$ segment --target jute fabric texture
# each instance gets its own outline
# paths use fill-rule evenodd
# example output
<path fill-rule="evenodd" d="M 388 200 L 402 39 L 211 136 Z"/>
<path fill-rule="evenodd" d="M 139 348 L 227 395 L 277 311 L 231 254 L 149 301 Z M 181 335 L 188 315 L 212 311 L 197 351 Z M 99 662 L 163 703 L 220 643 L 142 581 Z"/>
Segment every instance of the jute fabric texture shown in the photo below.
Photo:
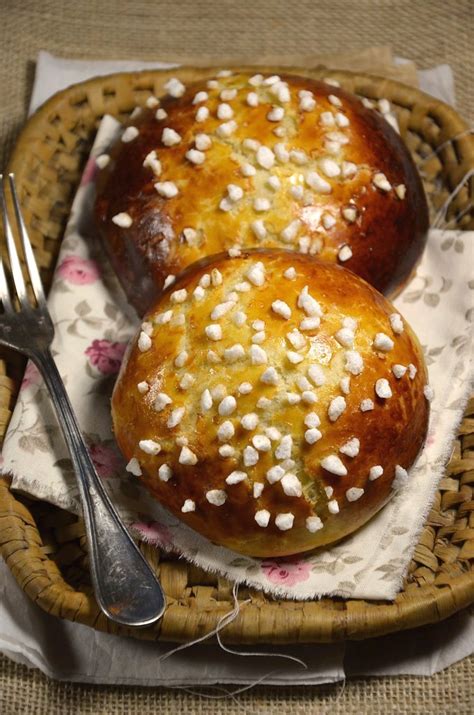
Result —
<path fill-rule="evenodd" d="M 39 49 L 46 49 L 55 54 L 79 58 L 189 60 L 190 56 L 205 55 L 219 59 L 224 55 L 240 59 L 265 55 L 281 56 L 293 54 L 310 55 L 360 50 L 375 45 L 390 45 L 394 54 L 412 59 L 421 68 L 443 63 L 450 64 L 454 71 L 458 109 L 465 119 L 472 121 L 474 113 L 474 55 L 472 48 L 474 5 L 470 0 L 337 0 L 240 0 L 194 0 L 82 0 L 72 3 L 61 0 L 1 0 L 0 5 L 0 121 L 0 167 L 4 166 L 25 116 L 25 110 L 34 75 L 34 62 Z"/>
<path fill-rule="evenodd" d="M 474 6 L 469 0 L 443 2 L 374 0 L 319 2 L 211 2 L 128 2 L 124 0 L 66 3 L 61 0 L 28 1 L 4 0 L 0 4 L 0 167 L 5 163 L 24 118 L 34 72 L 34 60 L 39 48 L 70 57 L 107 58 L 182 59 L 201 53 L 241 57 L 250 54 L 310 54 L 361 49 L 374 44 L 390 44 L 395 53 L 413 59 L 420 68 L 444 62 L 454 67 L 459 112 L 472 122 L 474 62 L 470 39 Z M 406 678 L 360 679 L 347 684 L 341 695 L 341 685 L 298 689 L 259 688 L 239 697 L 239 705 L 230 700 L 211 701 L 175 691 L 85 686 L 51 683 L 44 677 L 2 658 L 0 662 L 0 711 L 7 713 L 144 713 L 230 713 L 244 712 L 267 713 L 279 708 L 282 712 L 309 713 L 407 713 L 472 712 L 471 691 L 474 662 L 468 659 L 429 679 Z"/>
<path fill-rule="evenodd" d="M 275 713 L 298 715 L 437 715 L 445 714 L 472 715 L 472 684 L 474 676 L 474 659 L 466 659 L 431 677 L 422 679 L 412 676 L 373 678 L 356 678 L 343 684 L 312 686 L 297 688 L 280 688 L 259 686 L 237 696 L 235 701 L 230 698 L 214 700 L 178 690 L 137 688 L 118 686 L 95 686 L 49 681 L 44 675 L 0 657 L 0 711 L 5 715 L 136 715 L 177 715 L 182 713 L 188 715 L 269 715 Z"/>

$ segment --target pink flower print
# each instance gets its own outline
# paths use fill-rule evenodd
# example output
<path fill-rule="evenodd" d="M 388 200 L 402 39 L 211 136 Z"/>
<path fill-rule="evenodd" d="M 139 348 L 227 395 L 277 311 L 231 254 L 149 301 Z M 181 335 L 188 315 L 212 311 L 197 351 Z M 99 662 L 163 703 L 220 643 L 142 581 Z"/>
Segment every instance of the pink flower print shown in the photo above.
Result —
<path fill-rule="evenodd" d="M 103 375 L 112 375 L 118 373 L 124 354 L 126 347 L 126 343 L 114 342 L 105 339 L 99 340 L 95 339 L 92 343 L 85 351 L 91 365 L 96 367 Z"/>
<path fill-rule="evenodd" d="M 25 389 L 30 386 L 38 384 L 41 378 L 40 374 L 37 368 L 33 362 L 29 361 L 26 368 L 21 386 L 21 389 Z"/>
<path fill-rule="evenodd" d="M 290 561 L 292 560 L 267 560 L 262 562 L 261 567 L 268 580 L 275 584 L 287 586 L 292 586 L 300 582 L 305 581 L 309 578 L 311 570 L 310 563 L 300 560 Z"/>
<path fill-rule="evenodd" d="M 97 472 L 100 477 L 105 479 L 110 478 L 119 473 L 122 467 L 122 460 L 116 451 L 111 447 L 103 443 L 95 443 L 90 445 L 89 446 L 89 451 Z"/>
<path fill-rule="evenodd" d="M 94 157 L 90 157 L 86 165 L 81 178 L 80 186 L 84 186 L 94 181 L 96 177 L 98 169 L 96 161 Z"/>
<path fill-rule="evenodd" d="M 100 276 L 99 270 L 95 261 L 73 256 L 66 256 L 57 269 L 57 275 L 75 285 L 86 285 L 96 282 Z"/>
<path fill-rule="evenodd" d="M 172 547 L 172 535 L 170 529 L 166 526 L 158 522 L 136 522 L 131 524 L 131 526 L 137 533 L 140 539 L 146 542 L 157 546 L 168 547 Z"/>
<path fill-rule="evenodd" d="M 429 432 L 427 437 L 425 446 L 428 447 L 432 446 L 436 441 L 436 436 L 434 432 Z"/>

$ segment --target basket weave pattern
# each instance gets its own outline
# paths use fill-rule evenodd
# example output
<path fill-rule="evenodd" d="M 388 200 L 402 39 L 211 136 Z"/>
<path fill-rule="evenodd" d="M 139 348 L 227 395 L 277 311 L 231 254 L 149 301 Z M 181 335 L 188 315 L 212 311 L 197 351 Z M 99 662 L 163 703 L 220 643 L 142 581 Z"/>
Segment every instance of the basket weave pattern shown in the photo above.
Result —
<path fill-rule="evenodd" d="M 224 629 L 225 641 L 239 643 L 325 642 L 365 638 L 441 620 L 474 601 L 474 401 L 470 402 L 459 430 L 452 456 L 410 566 L 404 588 L 392 604 L 328 598 L 313 602 L 297 602 L 274 599 L 252 589 L 240 589 L 241 611 L 239 617 Z M 109 622 L 97 607 L 90 587 L 84 526 L 80 519 L 45 503 L 31 502 L 13 495 L 5 478 L 0 481 L 0 550 L 21 587 L 47 612 L 101 629 L 142 638 L 181 641 L 192 640 L 215 628 L 220 618 L 233 608 L 231 582 L 146 545 L 140 546 L 162 581 L 169 605 L 163 619 L 153 627 L 132 632 Z M 105 112 L 124 120 L 137 105 L 143 105 L 151 93 L 159 96 L 171 72 L 154 71 L 92 79 L 61 92 L 46 103 L 28 123 L 19 140 L 8 170 L 14 171 L 26 221 L 45 283 L 49 284 L 71 203 L 98 124 Z M 422 174 L 433 215 L 444 205 L 448 196 L 474 166 L 474 142 L 465 125 L 453 109 L 424 94 L 393 81 L 365 75 L 294 68 L 300 74 L 338 79 L 344 88 L 370 99 L 388 98 L 396 112 L 402 134 Z M 24 362 L 15 354 L 3 354 L 0 363 L 0 435 L 5 433 Z M 449 227 L 474 228 L 474 179 L 464 183 L 450 204 L 447 215 Z M 184 82 L 213 75 L 216 70 L 174 69 Z"/>

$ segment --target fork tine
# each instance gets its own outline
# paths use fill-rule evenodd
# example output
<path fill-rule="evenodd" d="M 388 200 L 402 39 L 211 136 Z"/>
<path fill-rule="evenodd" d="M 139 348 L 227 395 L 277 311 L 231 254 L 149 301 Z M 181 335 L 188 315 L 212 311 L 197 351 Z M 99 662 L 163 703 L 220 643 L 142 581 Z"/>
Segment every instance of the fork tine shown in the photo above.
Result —
<path fill-rule="evenodd" d="M 29 273 L 30 281 L 39 307 L 45 307 L 46 301 L 41 279 L 31 244 L 21 211 L 16 190 L 14 179 L 14 174 L 9 174 L 9 180 L 14 206 L 18 226 L 23 248 L 26 263 Z"/>
<path fill-rule="evenodd" d="M 13 312 L 13 306 L 11 300 L 10 293 L 7 280 L 2 256 L 0 251 L 0 299 L 6 312 Z M 3 217 L 6 210 L 4 203 L 3 186 L 3 177 L 0 173 L 0 208 Z"/>
<path fill-rule="evenodd" d="M 2 212 L 2 216 L 5 236 L 9 258 L 11 271 L 16 292 L 21 304 L 25 307 L 29 307 L 25 284 L 17 251 L 6 207 L 5 190 L 6 181 L 3 175 L 0 186 L 0 204 Z"/>
<path fill-rule="evenodd" d="M 11 301 L 9 290 L 4 267 L 3 260 L 0 253 L 0 301 L 2 302 L 5 312 L 13 312 L 13 307 Z M 0 176 L 0 182 L 1 180 L 1 174 Z"/>

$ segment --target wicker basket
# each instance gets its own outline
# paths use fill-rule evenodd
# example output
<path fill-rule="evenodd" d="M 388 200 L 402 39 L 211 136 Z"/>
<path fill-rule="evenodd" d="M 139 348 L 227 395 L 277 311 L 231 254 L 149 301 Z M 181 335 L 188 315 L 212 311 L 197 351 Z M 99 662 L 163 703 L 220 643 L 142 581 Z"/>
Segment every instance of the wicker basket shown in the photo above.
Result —
<path fill-rule="evenodd" d="M 454 452 L 409 568 L 404 588 L 393 603 L 325 598 L 311 603 L 272 599 L 253 589 L 240 589 L 239 600 L 251 599 L 242 606 L 238 618 L 223 631 L 227 642 L 248 643 L 330 642 L 345 639 L 362 639 L 441 620 L 474 602 L 474 400 L 468 407 L 454 446 Z M 157 571 L 167 594 L 168 606 L 163 619 L 153 627 L 132 631 L 114 625 L 99 611 L 90 587 L 84 529 L 81 519 L 45 503 L 28 501 L 11 492 L 6 478 L 0 481 L 0 549 L 18 583 L 39 606 L 54 615 L 86 624 L 98 629 L 149 639 L 188 641 L 209 632 L 232 607 L 231 583 L 150 546 L 142 545 L 143 552 Z M 123 119 L 151 94 L 160 95 L 164 83 L 172 73 L 184 81 L 213 75 L 216 70 L 183 68 L 176 72 L 156 71 L 112 75 L 87 81 L 56 94 L 29 120 L 19 139 L 8 169 L 15 172 L 25 218 L 46 285 L 51 276 L 73 195 L 100 119 L 106 112 Z M 474 166 L 474 142 L 462 120 L 452 108 L 416 90 L 393 81 L 366 75 L 294 68 L 296 72 L 316 78 L 336 78 L 344 88 L 371 99 L 389 98 L 397 114 L 402 134 L 421 171 L 434 213 L 442 207 L 450 193 Z M 5 432 L 24 364 L 17 354 L 3 353 L 0 363 L 0 435 Z M 450 226 L 474 229 L 474 179 L 470 178 L 451 201 L 447 216 Z"/>

